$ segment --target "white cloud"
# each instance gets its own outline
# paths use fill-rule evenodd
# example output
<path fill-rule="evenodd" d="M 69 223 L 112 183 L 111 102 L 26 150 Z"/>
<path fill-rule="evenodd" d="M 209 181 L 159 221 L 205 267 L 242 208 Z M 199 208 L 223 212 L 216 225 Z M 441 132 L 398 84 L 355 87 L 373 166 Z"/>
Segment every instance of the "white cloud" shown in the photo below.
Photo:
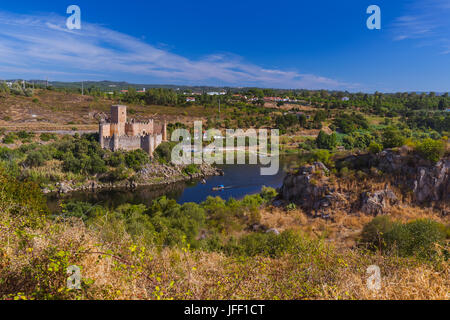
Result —
<path fill-rule="evenodd" d="M 437 46 L 440 53 L 445 54 L 450 53 L 450 1 L 446 0 L 417 0 L 408 6 L 408 12 L 396 19 L 393 25 L 394 33 L 394 39 L 399 41 L 409 39 L 414 39 L 419 41 L 419 45 L 424 46 Z"/>
<path fill-rule="evenodd" d="M 291 71 L 264 68 L 247 62 L 237 56 L 229 54 L 211 54 L 197 60 L 190 59 L 155 47 L 141 40 L 82 20 L 82 30 L 68 30 L 65 26 L 65 17 L 52 15 L 42 16 L 19 15 L 0 12 L 0 69 L 2 76 L 43 78 L 49 75 L 59 80 L 70 79 L 136 79 L 145 79 L 149 82 L 204 84 L 219 83 L 225 85 L 279 87 L 279 88 L 346 89 L 356 88 L 358 85 L 346 83 L 324 77 Z"/>

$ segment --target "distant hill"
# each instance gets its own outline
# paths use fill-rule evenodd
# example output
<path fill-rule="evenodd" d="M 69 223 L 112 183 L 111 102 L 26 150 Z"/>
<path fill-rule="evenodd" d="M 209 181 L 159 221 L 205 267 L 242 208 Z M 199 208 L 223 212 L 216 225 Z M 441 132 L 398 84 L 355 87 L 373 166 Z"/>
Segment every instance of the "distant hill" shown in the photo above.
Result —
<path fill-rule="evenodd" d="M 83 84 L 85 88 L 96 87 L 104 91 L 124 90 L 131 87 L 137 89 L 142 89 L 161 88 L 177 90 L 183 91 L 187 90 L 197 92 L 203 92 L 223 90 L 227 90 L 238 91 L 238 88 L 226 87 L 202 86 L 171 85 L 163 84 L 140 84 L 130 83 L 123 81 L 118 82 L 105 80 L 103 81 L 84 81 Z M 82 82 L 70 82 L 52 81 L 48 81 L 48 85 L 57 88 L 82 88 Z M 37 85 L 46 85 L 47 81 L 45 80 L 25 80 L 28 82 L 33 83 Z M 9 79 L 5 81 L 11 82 L 18 81 L 22 81 L 22 79 Z"/>
<path fill-rule="evenodd" d="M 291 91 L 310 91 L 314 92 L 323 91 L 332 94 L 338 92 L 342 92 L 345 94 L 352 94 L 348 91 L 330 90 L 314 90 L 295 88 L 297 89 L 281 88 L 269 88 L 247 87 L 235 87 L 225 86 L 221 87 L 213 86 L 195 86 L 181 85 L 159 84 L 143 84 L 129 83 L 125 81 L 112 81 L 105 80 L 101 81 L 83 81 L 84 88 L 90 88 L 94 87 L 99 89 L 104 92 L 125 90 L 131 87 L 139 90 L 146 89 L 159 88 L 170 89 L 182 92 L 188 91 L 204 93 L 212 91 L 216 92 L 219 91 L 229 91 L 233 93 L 240 93 L 248 91 L 250 89 L 261 89 L 271 91 L 275 95 L 281 95 Z M 78 89 L 82 89 L 82 82 L 72 82 L 52 81 L 48 81 L 48 85 L 57 88 Z M 34 83 L 35 85 L 44 86 L 47 84 L 47 80 L 34 79 L 36 80 L 24 80 L 28 83 Z M 419 95 L 423 93 L 428 94 L 431 92 L 421 91 L 408 91 L 407 93 L 415 93 Z M 24 79 L 9 79 L 7 80 L 3 80 L 9 82 L 21 81 Z M 446 93 L 444 92 L 435 92 L 436 96 L 440 96 Z M 393 94 L 388 92 L 383 92 L 383 94 Z"/>

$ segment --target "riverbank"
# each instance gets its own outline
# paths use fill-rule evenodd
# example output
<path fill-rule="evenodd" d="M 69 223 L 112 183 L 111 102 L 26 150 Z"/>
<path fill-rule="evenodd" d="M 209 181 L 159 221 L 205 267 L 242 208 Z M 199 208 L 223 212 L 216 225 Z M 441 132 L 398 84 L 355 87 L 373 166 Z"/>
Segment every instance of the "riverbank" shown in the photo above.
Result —
<path fill-rule="evenodd" d="M 146 165 L 134 175 L 127 179 L 111 182 L 103 182 L 96 178 L 88 179 L 83 182 L 75 181 L 71 180 L 67 181 L 57 182 L 55 185 L 43 187 L 42 190 L 44 194 L 54 194 L 59 195 L 79 191 L 89 191 L 94 192 L 105 189 L 127 189 L 132 190 L 138 187 L 151 186 L 160 186 L 167 185 L 179 182 L 184 182 L 201 179 L 206 177 L 223 175 L 223 170 L 206 163 L 196 166 L 193 172 L 186 170 L 187 166 L 179 165 L 172 165 L 157 163 L 153 162 Z"/>

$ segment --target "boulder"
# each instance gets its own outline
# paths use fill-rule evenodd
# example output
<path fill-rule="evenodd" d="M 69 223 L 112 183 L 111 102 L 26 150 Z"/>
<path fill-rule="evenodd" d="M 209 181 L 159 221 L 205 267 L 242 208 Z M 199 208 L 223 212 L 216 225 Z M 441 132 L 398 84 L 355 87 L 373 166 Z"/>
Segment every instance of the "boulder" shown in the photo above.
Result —
<path fill-rule="evenodd" d="M 280 197 L 287 202 L 293 202 L 299 205 L 304 209 L 309 212 L 313 210 L 316 212 L 323 209 L 331 209 L 333 206 L 335 198 L 333 192 L 322 178 L 315 175 L 318 171 L 321 171 L 327 173 L 328 169 L 320 162 L 315 162 L 314 164 L 301 167 L 297 173 L 289 174 L 286 176 L 280 189 Z"/>
<path fill-rule="evenodd" d="M 281 233 L 275 228 L 271 228 L 267 230 L 266 233 L 275 233 L 273 234 L 278 235 Z"/>
<path fill-rule="evenodd" d="M 365 192 L 361 194 L 361 211 L 367 214 L 374 215 L 382 214 L 386 213 L 389 207 L 393 205 L 397 204 L 398 200 L 395 194 L 389 188 L 385 188 L 387 189 L 373 192 Z"/>
<path fill-rule="evenodd" d="M 74 190 L 72 188 L 68 183 L 64 182 L 62 182 L 57 185 L 57 192 L 61 194 L 65 194 L 70 192 Z"/>
<path fill-rule="evenodd" d="M 450 171 L 450 159 L 445 159 L 440 161 L 431 167 L 419 167 L 413 185 L 413 190 L 415 201 L 419 203 L 435 201 L 450 201 L 450 183 L 449 179 Z"/>

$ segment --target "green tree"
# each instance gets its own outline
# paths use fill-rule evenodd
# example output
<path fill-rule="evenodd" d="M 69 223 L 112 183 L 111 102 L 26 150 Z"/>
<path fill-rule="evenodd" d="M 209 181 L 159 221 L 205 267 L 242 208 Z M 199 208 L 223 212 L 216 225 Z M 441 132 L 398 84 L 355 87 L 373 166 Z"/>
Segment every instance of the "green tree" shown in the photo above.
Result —
<path fill-rule="evenodd" d="M 316 144 L 318 148 L 331 150 L 335 148 L 337 144 L 337 137 L 335 133 L 333 133 L 329 135 L 325 133 L 325 132 L 321 130 L 318 135 L 316 139 Z"/>
<path fill-rule="evenodd" d="M 382 143 L 384 148 L 391 148 L 398 147 L 402 146 L 405 140 L 405 138 L 399 130 L 392 127 L 388 127 L 383 131 L 382 136 Z"/>
<path fill-rule="evenodd" d="M 444 110 L 448 108 L 448 104 L 446 99 L 442 98 L 442 100 L 441 98 L 438 105 L 438 109 L 440 110 Z"/>

